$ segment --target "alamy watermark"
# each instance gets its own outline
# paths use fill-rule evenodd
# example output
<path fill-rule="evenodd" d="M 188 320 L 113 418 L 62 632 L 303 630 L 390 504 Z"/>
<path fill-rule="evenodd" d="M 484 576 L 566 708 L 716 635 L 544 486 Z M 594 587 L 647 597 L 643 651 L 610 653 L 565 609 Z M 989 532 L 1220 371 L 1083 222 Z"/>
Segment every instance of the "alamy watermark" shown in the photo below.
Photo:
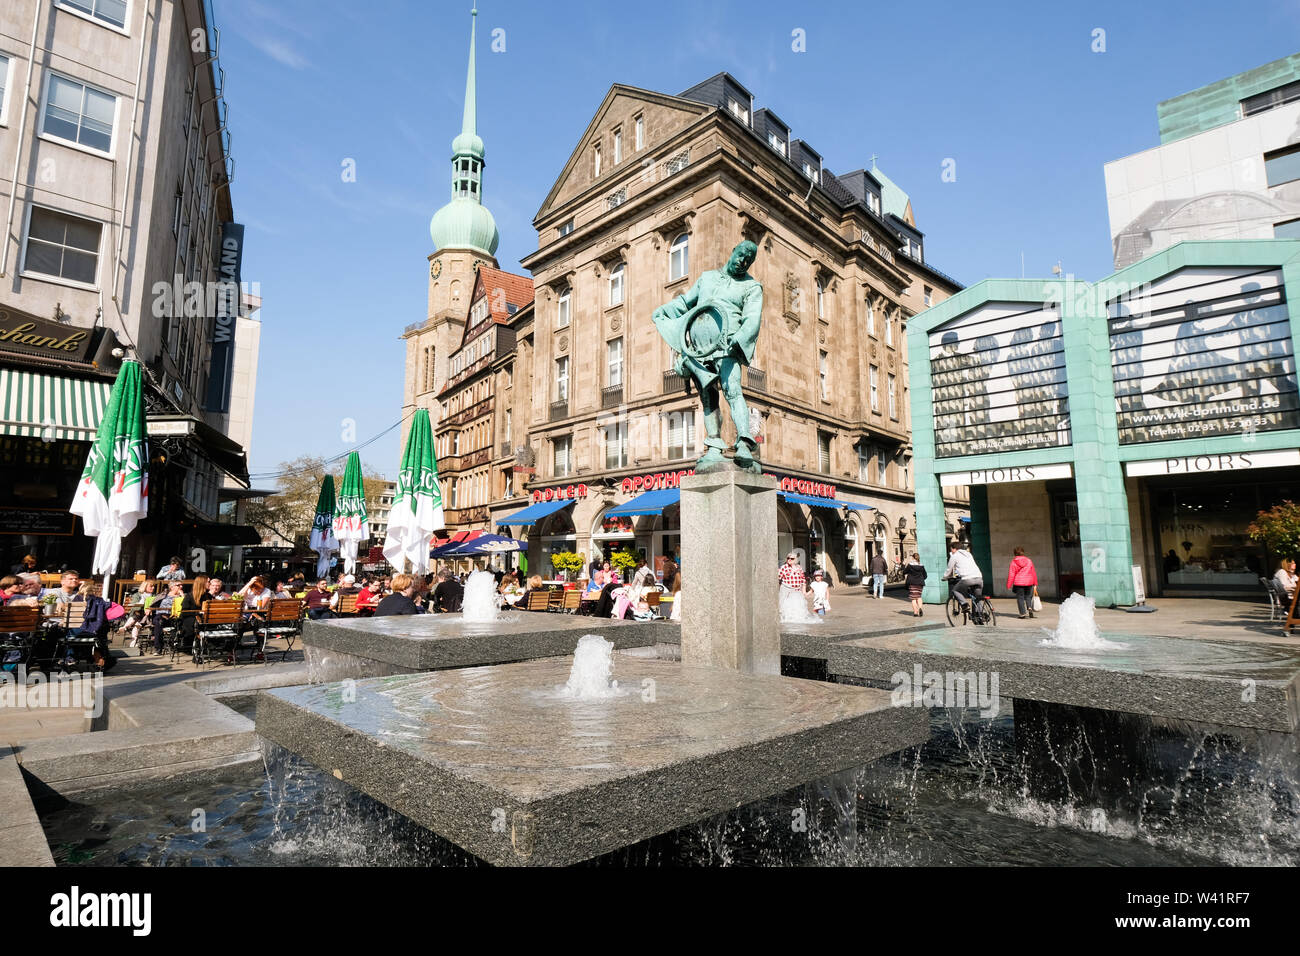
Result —
<path fill-rule="evenodd" d="M 43 708 L 82 708 L 85 717 L 100 717 L 103 712 L 103 673 L 84 674 L 78 673 L 71 674 L 57 673 L 49 677 L 39 670 L 29 675 L 25 665 L 19 664 L 14 672 L 0 670 L 0 709 L 7 707 L 32 709 Z"/>
<path fill-rule="evenodd" d="M 911 674 L 901 671 L 891 675 L 891 704 L 896 707 L 959 708 L 977 708 L 983 718 L 992 719 L 999 714 L 999 678 L 997 672 L 949 672 L 923 671 L 922 665 L 916 663 Z"/>

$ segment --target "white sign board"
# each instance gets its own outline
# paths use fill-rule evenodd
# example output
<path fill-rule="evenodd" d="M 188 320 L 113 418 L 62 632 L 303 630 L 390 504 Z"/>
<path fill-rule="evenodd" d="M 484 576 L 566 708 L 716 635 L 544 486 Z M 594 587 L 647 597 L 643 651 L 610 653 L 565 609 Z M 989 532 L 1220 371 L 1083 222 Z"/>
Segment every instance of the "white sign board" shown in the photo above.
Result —
<path fill-rule="evenodd" d="M 1239 471 L 1262 468 L 1300 465 L 1300 448 L 1268 451 L 1228 453 L 1134 461 L 1126 463 L 1125 471 L 1128 476 L 1174 475 L 1189 475 L 1214 472 Z"/>
<path fill-rule="evenodd" d="M 985 469 L 943 474 L 939 475 L 941 486 L 947 487 L 952 486 L 977 485 L 1024 481 L 1038 481 L 1072 477 L 1073 473 L 1071 464 L 1047 464 Z"/>
<path fill-rule="evenodd" d="M 1134 603 L 1139 605 L 1145 603 L 1146 596 L 1144 586 L 1144 580 L 1141 566 L 1137 565 L 1131 565 L 1131 571 L 1133 580 L 1135 597 Z"/>
<path fill-rule="evenodd" d="M 191 434 L 193 430 L 193 421 L 189 419 L 179 420 L 147 420 L 147 434 L 153 436 L 183 436 Z"/>

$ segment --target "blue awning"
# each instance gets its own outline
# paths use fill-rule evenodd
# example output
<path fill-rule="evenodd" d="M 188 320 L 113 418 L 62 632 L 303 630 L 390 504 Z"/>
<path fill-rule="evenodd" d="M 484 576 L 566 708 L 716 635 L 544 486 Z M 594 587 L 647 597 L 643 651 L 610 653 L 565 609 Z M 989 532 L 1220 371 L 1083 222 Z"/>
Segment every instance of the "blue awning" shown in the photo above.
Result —
<path fill-rule="evenodd" d="M 971 523 L 971 518 L 967 517 L 959 517 L 958 520 L 959 522 L 967 524 Z"/>
<path fill-rule="evenodd" d="M 647 515 L 657 515 L 662 513 L 664 509 L 680 501 L 680 489 L 676 488 L 651 490 L 642 494 L 628 502 L 605 513 L 605 517 Z"/>
<path fill-rule="evenodd" d="M 876 510 L 873 506 L 852 502 L 843 502 L 842 506 L 850 511 L 855 511 Z"/>
<path fill-rule="evenodd" d="M 854 510 L 874 510 L 871 506 L 842 502 L 827 498 L 784 492 L 780 495 L 788 501 L 813 507 L 820 507 L 835 510 L 844 507 Z"/>
<path fill-rule="evenodd" d="M 543 518 L 556 512 L 565 507 L 576 504 L 576 499 L 564 499 L 538 503 L 519 511 L 515 512 L 495 521 L 496 526 L 530 526 Z"/>

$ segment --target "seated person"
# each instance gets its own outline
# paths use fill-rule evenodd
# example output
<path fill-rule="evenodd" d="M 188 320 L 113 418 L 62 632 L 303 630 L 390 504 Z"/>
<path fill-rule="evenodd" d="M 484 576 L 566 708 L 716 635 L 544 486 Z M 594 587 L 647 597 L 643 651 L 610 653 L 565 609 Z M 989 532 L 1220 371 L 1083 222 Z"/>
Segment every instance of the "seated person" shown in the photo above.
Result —
<path fill-rule="evenodd" d="M 504 606 L 511 606 L 516 605 L 524 591 L 518 584 L 517 573 L 511 572 L 504 575 L 500 583 L 499 591 Z"/>
<path fill-rule="evenodd" d="M 398 574 L 393 577 L 392 582 L 393 592 L 379 601 L 378 605 L 375 611 L 375 616 L 412 615 L 422 612 L 413 599 L 418 587 L 418 583 L 415 577 L 409 574 Z"/>
<path fill-rule="evenodd" d="M 141 582 L 140 588 L 128 598 L 129 615 L 124 625 L 131 635 L 126 646 L 135 648 L 138 644 L 139 632 L 145 625 L 151 625 L 153 610 L 159 599 L 157 592 L 157 582 L 151 578 Z"/>
<path fill-rule="evenodd" d="M 74 633 L 77 637 L 93 637 L 95 642 L 91 657 L 99 662 L 98 665 L 105 674 L 116 665 L 116 659 L 110 652 L 106 641 L 110 623 L 106 616 L 110 604 L 100 596 L 100 586 L 98 582 L 89 579 L 79 587 L 79 593 L 86 606 L 82 624 Z M 73 662 L 70 655 L 67 663 Z"/>
<path fill-rule="evenodd" d="M 437 582 L 432 593 L 432 610 L 439 613 L 456 612 L 461 610 L 463 598 L 463 586 L 450 575 L 444 568 L 438 572 L 436 578 Z"/>
<path fill-rule="evenodd" d="M 339 584 L 330 600 L 329 608 L 337 614 L 340 606 L 340 600 L 343 595 L 359 594 L 359 589 L 356 585 L 356 578 L 352 575 L 342 575 Z"/>
<path fill-rule="evenodd" d="M 518 600 L 511 606 L 517 610 L 528 610 L 528 599 L 530 595 L 539 592 L 546 592 L 541 575 L 535 574 L 527 578 L 527 588 L 520 596 Z"/>
<path fill-rule="evenodd" d="M 1294 599 L 1297 583 L 1296 562 L 1288 559 L 1282 559 L 1273 579 L 1275 586 L 1285 593 L 1288 601 Z"/>
<path fill-rule="evenodd" d="M 317 620 L 327 617 L 330 612 L 331 591 L 330 592 L 327 578 L 320 578 L 312 589 L 307 591 L 305 595 L 308 617 L 313 620 Z"/>
<path fill-rule="evenodd" d="M 168 583 L 168 592 L 159 602 L 153 613 L 154 653 L 160 656 L 163 652 L 165 626 L 169 624 L 179 624 L 186 597 L 182 581 L 176 580 Z"/>
<path fill-rule="evenodd" d="M 377 606 L 382 596 L 379 592 L 380 585 L 367 580 L 358 593 L 356 606 L 359 611 L 364 610 L 369 610 L 373 611 Z"/>

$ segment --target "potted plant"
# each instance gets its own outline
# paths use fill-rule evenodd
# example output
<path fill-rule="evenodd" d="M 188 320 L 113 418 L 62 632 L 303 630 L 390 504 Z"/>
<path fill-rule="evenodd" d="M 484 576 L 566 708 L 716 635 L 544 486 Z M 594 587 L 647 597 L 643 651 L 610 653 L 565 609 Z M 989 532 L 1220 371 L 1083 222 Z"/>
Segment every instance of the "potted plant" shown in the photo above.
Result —
<path fill-rule="evenodd" d="M 1253 540 L 1264 544 L 1275 557 L 1293 558 L 1300 555 L 1300 506 L 1290 501 L 1284 501 L 1270 509 L 1260 511 L 1246 530 L 1249 537 Z"/>
<path fill-rule="evenodd" d="M 621 580 L 626 581 L 641 563 L 639 554 L 627 547 L 611 554 L 611 565 L 619 574 Z"/>
<path fill-rule="evenodd" d="M 551 555 L 551 563 L 556 572 L 564 575 L 565 579 L 581 570 L 584 564 L 583 557 L 575 552 L 558 552 Z"/>

